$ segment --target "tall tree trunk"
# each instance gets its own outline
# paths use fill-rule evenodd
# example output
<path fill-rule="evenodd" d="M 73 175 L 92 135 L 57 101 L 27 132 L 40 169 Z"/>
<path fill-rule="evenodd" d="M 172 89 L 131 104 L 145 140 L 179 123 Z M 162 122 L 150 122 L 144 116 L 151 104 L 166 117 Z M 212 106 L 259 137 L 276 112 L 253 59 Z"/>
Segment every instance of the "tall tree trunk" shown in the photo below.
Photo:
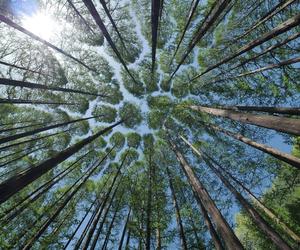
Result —
<path fill-rule="evenodd" d="M 119 200 L 113 216 L 107 232 L 106 235 L 102 248 L 102 250 L 103 250 L 107 249 L 107 245 L 110 237 L 111 231 L 113 227 L 114 222 L 116 218 L 117 214 L 119 211 L 121 204 L 122 199 L 120 197 L 120 200 Z"/>
<path fill-rule="evenodd" d="M 174 53 L 171 60 L 170 64 L 171 64 L 177 53 L 182 42 L 191 22 L 195 12 L 196 12 L 197 7 L 200 1 L 201 0 L 193 0 L 191 3 L 191 5 L 189 13 L 187 19 L 187 21 L 181 36 L 177 45 Z"/>
<path fill-rule="evenodd" d="M 208 67 L 206 70 L 192 78 L 191 82 L 205 74 L 218 67 L 223 64 L 225 64 L 231 60 L 249 51 L 255 47 L 268 41 L 281 34 L 286 32 L 300 24 L 300 14 L 299 14 L 295 16 L 282 23 L 276 27 L 272 30 L 264 34 L 263 34 L 258 38 L 252 41 L 244 46 L 238 50 L 232 55 L 225 58 L 219 62 L 213 65 Z"/>
<path fill-rule="evenodd" d="M 49 130 L 65 126 L 75 123 L 87 120 L 92 119 L 99 117 L 100 116 L 92 116 L 90 117 L 77 119 L 65 122 L 52 125 L 40 128 L 35 129 L 30 131 L 23 132 L 18 134 L 11 135 L 0 139 L 0 144 L 6 143 L 12 141 L 29 136 L 35 135 L 35 134 L 43 132 Z"/>
<path fill-rule="evenodd" d="M 45 232 L 48 227 L 63 210 L 74 196 L 75 196 L 80 189 L 92 175 L 109 155 L 112 152 L 113 148 L 111 148 L 111 150 L 97 163 L 95 167 L 92 165 L 90 169 L 85 171 L 85 176 L 81 182 L 80 183 L 63 202 L 56 210 L 52 216 L 46 220 L 46 221 L 43 225 L 38 231 L 26 244 L 22 249 L 25 250 L 30 249 L 34 243 L 34 242 L 38 240 L 43 233 Z"/>
<path fill-rule="evenodd" d="M 225 169 L 222 166 L 218 165 L 219 169 L 221 169 L 227 176 L 241 187 L 249 196 L 253 201 L 255 205 L 256 205 L 271 219 L 274 223 L 279 225 L 287 234 L 290 238 L 294 240 L 298 243 L 300 243 L 300 236 L 299 236 L 288 226 L 283 222 L 281 220 L 278 216 L 275 215 L 273 211 L 272 211 L 268 208 L 251 192 L 242 182 L 237 179 L 232 175 Z"/>
<path fill-rule="evenodd" d="M 234 43 L 239 40 L 245 37 L 246 36 L 258 27 L 264 23 L 269 20 L 278 13 L 294 2 L 296 1 L 294 0 L 290 0 L 286 1 L 281 1 L 273 8 L 263 16 L 256 21 L 252 26 L 241 35 L 234 39 L 233 42 Z"/>
<path fill-rule="evenodd" d="M 123 47 L 126 51 L 128 54 L 128 51 L 125 45 L 124 39 L 123 38 L 117 27 L 117 26 L 110 13 L 108 8 L 107 7 L 105 0 L 99 0 L 99 1 L 101 4 L 112 25 L 118 36 L 120 40 Z"/>
<path fill-rule="evenodd" d="M 43 101 L 39 100 L 35 100 L 19 99 L 8 99 L 0 98 L 0 104 L 33 104 L 38 105 L 36 104 L 47 105 L 64 105 L 71 106 L 78 105 L 77 103 L 59 102 Z"/>
<path fill-rule="evenodd" d="M 138 83 L 133 76 L 127 67 L 125 62 L 122 57 L 114 43 L 102 20 L 93 3 L 91 0 L 83 0 L 84 3 L 87 8 L 91 14 L 94 20 L 98 26 L 100 30 L 113 50 L 116 55 L 128 74 L 131 77 L 135 84 L 139 84 Z"/>
<path fill-rule="evenodd" d="M 36 123 L 28 125 L 21 126 L 10 128 L 2 129 L 1 128 L 0 133 L 10 132 L 11 131 L 22 129 L 33 127 L 34 127 L 47 124 L 50 122 L 44 122 L 40 123 Z"/>
<path fill-rule="evenodd" d="M 282 132 L 291 134 L 299 136 L 300 134 L 300 119 L 296 119 L 267 115 L 259 115 L 228 110 L 218 108 L 214 108 L 199 106 L 190 106 L 191 109 L 202 112 L 207 113 L 212 115 L 226 118 L 244 123 L 248 124 L 252 124 L 258 126 L 275 130 Z"/>
<path fill-rule="evenodd" d="M 130 227 L 128 231 L 125 247 L 125 250 L 129 250 L 130 242 L 130 240 L 131 232 Z"/>
<path fill-rule="evenodd" d="M 122 179 L 122 175 L 120 179 L 120 180 L 110 200 L 109 206 L 105 208 L 103 218 L 97 230 L 96 231 L 94 239 L 91 245 L 91 246 L 90 250 L 94 250 L 95 248 L 102 230 L 107 216 L 111 207 L 116 194 L 120 185 Z M 124 193 L 124 192 L 121 193 L 121 198 L 120 198 L 121 200 Z M 88 249 L 84 247 L 83 250 L 87 250 Z"/>
<path fill-rule="evenodd" d="M 261 144 L 241 135 L 241 134 L 234 133 L 217 126 L 213 125 L 210 124 L 209 127 L 224 134 L 240 141 L 244 143 L 271 155 L 278 159 L 283 161 L 295 167 L 296 168 L 300 169 L 300 158 L 291 155 L 280 151 L 267 145 Z"/>
<path fill-rule="evenodd" d="M 86 239 L 84 243 L 84 245 L 82 249 L 87 249 L 94 233 L 96 229 L 96 227 L 100 219 L 102 212 L 105 207 L 108 200 L 111 192 L 118 177 L 121 172 L 121 168 L 122 168 L 125 162 L 126 157 L 125 157 L 119 167 L 116 174 L 113 179 L 112 182 L 112 183 L 106 195 L 105 196 L 103 201 L 101 205 L 96 213 L 92 223 Z M 75 249 L 77 249 L 81 246 L 77 244 L 76 245 Z M 116 193 L 117 188 L 116 188 L 112 197 L 114 197 L 115 191 Z M 119 181 L 119 183 L 118 186 L 120 183 Z"/>
<path fill-rule="evenodd" d="M 245 210 L 253 220 L 255 223 L 266 235 L 279 249 L 291 250 L 290 246 L 283 240 L 280 236 L 260 215 L 250 203 L 246 200 L 222 174 L 218 169 L 214 167 L 212 163 L 209 161 L 213 161 L 215 165 L 217 163 L 210 157 L 206 154 L 202 153 L 194 147 L 186 139 L 182 140 L 192 149 L 195 154 L 206 162 L 208 166 L 220 179 L 223 183 L 231 192 L 240 203 Z"/>
<path fill-rule="evenodd" d="M 9 221 L 11 221 L 23 211 L 31 204 L 44 194 L 52 187 L 68 174 L 78 167 L 77 163 L 79 163 L 84 157 L 88 155 L 91 151 L 89 151 L 80 157 L 65 169 L 51 179 L 22 199 L 8 210 L 5 211 L 5 217 L 0 221 L 4 223 L 9 223 Z M 14 210 L 15 210 L 11 215 L 10 213 Z M 28 201 L 24 204 L 22 204 L 26 201 Z"/>
<path fill-rule="evenodd" d="M 10 67 L 16 68 L 19 69 L 33 73 L 44 75 L 49 76 L 45 74 L 35 70 L 33 70 L 20 66 L 6 62 L 0 60 L 0 64 Z"/>
<path fill-rule="evenodd" d="M 284 61 L 281 61 L 277 63 L 268 65 L 264 67 L 259 68 L 254 70 L 239 74 L 238 76 L 234 77 L 235 78 L 243 77 L 254 74 L 265 71 L 270 69 L 282 67 L 284 66 L 293 64 L 298 63 L 300 62 L 300 57 L 296 57 L 296 58 L 289 59 Z"/>
<path fill-rule="evenodd" d="M 149 167 L 148 176 L 149 182 L 147 198 L 147 210 L 146 229 L 146 250 L 150 250 L 151 246 L 151 235 L 152 227 L 151 223 L 152 217 L 151 219 L 152 211 L 152 179 L 153 175 L 152 170 L 152 164 L 151 153 L 150 151 L 149 160 Z"/>
<path fill-rule="evenodd" d="M 89 92 L 74 89 L 58 87 L 54 86 L 49 86 L 36 83 L 27 82 L 23 81 L 8 79 L 4 78 L 0 78 L 0 85 L 12 86 L 17 87 L 34 89 L 38 89 L 56 91 L 61 92 L 72 93 L 76 93 L 85 95 L 89 95 L 99 97 L 109 97 L 106 95 L 100 94 L 96 94 Z"/>
<path fill-rule="evenodd" d="M 122 250 L 123 242 L 125 237 L 125 233 L 126 233 L 130 217 L 131 212 L 131 208 L 130 206 L 127 216 L 123 229 L 121 236 L 121 237 L 119 245 L 118 250 Z"/>
<path fill-rule="evenodd" d="M 242 106 L 236 105 L 238 106 L 220 106 L 215 108 L 218 108 L 236 111 L 249 111 L 264 112 L 272 114 L 276 114 L 295 115 L 300 116 L 300 108 L 290 107 L 277 107 L 259 106 Z"/>
<path fill-rule="evenodd" d="M 88 29 L 93 35 L 97 35 L 95 33 L 88 23 L 83 16 L 82 16 L 73 3 L 72 0 L 67 0 L 67 1 L 71 7 L 78 16 L 80 19 Z"/>
<path fill-rule="evenodd" d="M 213 25 L 217 19 L 226 8 L 231 1 L 232 0 L 218 0 L 217 2 L 216 0 L 212 8 L 208 14 L 204 19 L 200 27 L 195 36 L 190 43 L 190 44 L 187 50 L 180 61 L 175 70 L 171 75 L 169 82 L 170 82 L 172 78 L 173 78 L 180 67 L 184 62 L 190 53 L 196 45 L 200 40 L 207 32 Z"/>
<path fill-rule="evenodd" d="M 223 239 L 225 244 L 228 249 L 244 249 L 240 242 L 227 222 L 222 215 L 207 191 L 203 185 L 197 177 L 192 169 L 188 164 L 186 160 L 182 154 L 178 150 L 174 143 L 169 139 L 169 143 L 177 158 L 183 170 L 189 181 L 189 182 L 197 196 L 199 198 L 205 209 L 211 217 L 215 224 L 218 232 L 219 232 Z"/>
<path fill-rule="evenodd" d="M 220 239 L 217 232 L 216 231 L 208 215 L 208 214 L 201 201 L 198 197 L 196 193 L 194 191 L 194 195 L 197 201 L 199 207 L 203 216 L 204 221 L 209 231 L 213 242 L 216 249 L 219 250 L 224 250 L 224 247 L 223 247 Z"/>
<path fill-rule="evenodd" d="M 61 49 L 50 43 L 38 36 L 29 31 L 23 27 L 14 22 L 8 18 L 0 14 L 0 21 L 1 21 L 23 33 L 31 37 L 31 38 L 40 42 L 56 51 L 70 58 L 86 68 L 91 71 L 97 72 L 78 59 L 69 54 Z"/>
<path fill-rule="evenodd" d="M 15 143 L 5 146 L 0 147 L 0 151 L 5 150 L 7 150 L 9 148 L 21 145 L 26 143 L 30 143 L 36 141 L 47 138 L 60 134 L 72 131 L 72 130 L 76 128 L 70 128 L 62 131 L 49 134 L 40 137 L 34 138 L 27 140 Z"/>
<path fill-rule="evenodd" d="M 161 4 L 160 1 L 162 0 L 151 0 L 151 22 L 152 40 L 152 64 L 151 69 L 152 73 L 154 72 L 156 55 L 157 41 L 158 32 L 159 20 L 160 8 Z"/>
<path fill-rule="evenodd" d="M 6 181 L 0 184 L 0 193 L 2 194 L 0 200 L 0 204 L 4 202 L 19 191 L 52 169 L 60 163 L 67 159 L 76 153 L 84 147 L 96 139 L 103 134 L 109 131 L 124 121 L 122 120 L 84 139 L 62 151 L 55 156 L 41 163 L 34 167 L 24 171 L 12 177 Z"/>
<path fill-rule="evenodd" d="M 166 167 L 167 177 L 168 175 L 169 186 L 171 190 L 171 194 L 173 199 L 173 203 L 175 211 L 177 224 L 179 232 L 182 249 L 187 250 L 188 248 L 183 226 L 182 222 L 181 217 L 179 206 L 177 202 L 177 199 L 173 184 L 172 179 L 168 166 Z"/>

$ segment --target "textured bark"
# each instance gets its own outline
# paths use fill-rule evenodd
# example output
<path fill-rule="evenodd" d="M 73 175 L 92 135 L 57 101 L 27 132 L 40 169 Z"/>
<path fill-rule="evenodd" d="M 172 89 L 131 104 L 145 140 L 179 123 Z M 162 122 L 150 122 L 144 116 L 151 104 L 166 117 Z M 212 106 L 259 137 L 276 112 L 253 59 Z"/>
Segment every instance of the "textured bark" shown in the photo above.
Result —
<path fill-rule="evenodd" d="M 209 125 L 209 127 L 215 130 L 223 133 L 227 135 L 244 143 L 271 155 L 276 158 L 287 163 L 296 168 L 300 169 L 300 158 L 294 156 L 280 151 L 267 145 L 255 142 L 248 138 L 243 136 L 240 134 L 234 133 L 217 126 L 213 125 Z"/>
<path fill-rule="evenodd" d="M 268 222 L 264 220 L 256 210 L 231 184 L 221 173 L 220 171 L 211 164 L 210 159 L 206 157 L 202 157 L 215 174 L 218 176 L 223 183 L 231 192 L 239 202 L 252 219 L 255 223 L 276 246 L 280 249 L 288 250 L 292 250 L 292 249 L 285 240 L 283 240 L 281 236 L 270 226 Z"/>
<path fill-rule="evenodd" d="M 201 0 L 193 0 L 191 3 L 191 5 L 189 13 L 187 17 L 187 21 L 181 36 L 177 45 L 173 56 L 171 60 L 171 64 L 175 57 L 182 42 L 191 22 L 198 5 L 200 1 Z"/>
<path fill-rule="evenodd" d="M 125 233 L 126 233 L 130 217 L 131 212 L 131 208 L 129 208 L 129 209 L 125 223 L 123 228 L 121 237 L 119 245 L 118 250 L 122 250 L 123 242 L 125 237 Z"/>
<path fill-rule="evenodd" d="M 0 193 L 2 194 L 0 200 L 0 204 L 4 202 L 19 191 L 55 167 L 60 163 L 67 159 L 76 153 L 80 150 L 85 146 L 93 141 L 103 134 L 109 131 L 115 127 L 123 122 L 122 120 L 113 125 L 106 128 L 100 131 L 95 134 L 88 137 L 71 146 L 57 154 L 53 157 L 45 161 L 34 167 L 27 170 L 23 171 L 4 182 L 0 184 Z"/>
<path fill-rule="evenodd" d="M 91 71 L 97 72 L 91 68 L 84 63 L 78 59 L 69 54 L 61 49 L 50 43 L 36 35 L 19 25 L 8 18 L 0 14 L 0 21 L 1 21 L 23 33 L 29 36 L 33 39 L 38 41 L 49 47 L 62 54 L 70 58 L 86 68 Z"/>
<path fill-rule="evenodd" d="M 198 78 L 216 68 L 245 53 L 249 51 L 255 47 L 268 41 L 281 34 L 286 32 L 300 24 L 300 14 L 299 14 L 295 16 L 282 23 L 269 32 L 263 34 L 258 38 L 252 41 L 244 46 L 238 50 L 232 55 L 229 56 L 217 63 L 213 65 L 208 67 L 206 70 L 192 78 L 191 81 L 193 81 Z"/>
<path fill-rule="evenodd" d="M 187 50 L 180 61 L 175 70 L 172 74 L 169 80 L 170 82 L 172 78 L 173 78 L 180 67 L 184 62 L 190 53 L 196 45 L 200 40 L 207 32 L 210 29 L 221 14 L 226 8 L 231 1 L 232 0 L 220 0 L 215 2 L 212 8 L 209 13 L 205 18 L 195 36 L 190 43 L 190 44 Z"/>
<path fill-rule="evenodd" d="M 56 91 L 61 92 L 72 93 L 76 93 L 86 95 L 88 95 L 100 97 L 108 97 L 108 96 L 100 94 L 96 94 L 89 92 L 78 90 L 74 89 L 66 88 L 44 85 L 36 83 L 27 82 L 16 80 L 7 79 L 3 78 L 0 78 L 0 85 L 12 86 L 17 87 L 34 89 L 38 89 Z"/>
<path fill-rule="evenodd" d="M 249 111 L 264 112 L 274 114 L 296 115 L 300 116 L 300 108 L 290 107 L 277 107 L 259 106 L 240 106 L 236 105 L 238 106 L 220 106 L 215 108 L 218 108 L 236 111 Z"/>
<path fill-rule="evenodd" d="M 83 0 L 84 3 L 87 8 L 88 9 L 99 28 L 102 33 L 113 50 L 116 55 L 128 74 L 136 84 L 138 84 L 137 82 L 127 67 L 125 62 L 122 57 L 114 43 L 102 20 L 93 3 L 91 0 Z"/>
<path fill-rule="evenodd" d="M 156 55 L 157 41 L 158 33 L 159 19 L 161 3 L 159 2 L 162 0 L 151 0 L 151 23 L 152 41 L 152 64 L 151 69 L 152 73 L 154 72 Z"/>
<path fill-rule="evenodd" d="M 171 189 L 171 194 L 173 199 L 173 203 L 175 211 L 177 224 L 179 232 L 182 249 L 187 250 L 188 248 L 183 225 L 181 218 L 180 209 L 178 204 L 176 195 L 173 184 L 169 168 L 167 167 L 166 169 L 169 183 L 170 191 Z"/>
<path fill-rule="evenodd" d="M 197 177 L 192 169 L 188 164 L 186 160 L 183 155 L 179 152 L 177 148 L 173 142 L 169 140 L 170 145 L 176 156 L 183 170 L 189 181 L 189 182 L 197 196 L 200 200 L 204 207 L 207 212 L 211 217 L 216 226 L 217 230 L 220 234 L 224 241 L 224 243 L 228 249 L 243 249 L 243 247 L 231 228 L 227 222 L 222 215 L 207 191 L 203 185 Z"/>
<path fill-rule="evenodd" d="M 91 119 L 99 117 L 97 116 L 93 116 L 91 117 L 83 118 L 69 121 L 52 125 L 40 128 L 35 129 L 33 130 L 20 133 L 5 137 L 0 139 L 0 144 L 6 143 L 12 141 L 29 136 L 35 135 L 35 134 L 43 132 L 49 130 L 65 126 L 75 123 Z"/>
<path fill-rule="evenodd" d="M 240 122 L 248 124 L 252 124 L 258 126 L 271 129 L 278 131 L 299 136 L 300 134 L 300 119 L 296 119 L 267 115 L 259 115 L 228 110 L 216 108 L 212 108 L 200 106 L 190 106 L 191 109 L 198 111 L 207 113 L 212 115 L 226 118 Z"/>

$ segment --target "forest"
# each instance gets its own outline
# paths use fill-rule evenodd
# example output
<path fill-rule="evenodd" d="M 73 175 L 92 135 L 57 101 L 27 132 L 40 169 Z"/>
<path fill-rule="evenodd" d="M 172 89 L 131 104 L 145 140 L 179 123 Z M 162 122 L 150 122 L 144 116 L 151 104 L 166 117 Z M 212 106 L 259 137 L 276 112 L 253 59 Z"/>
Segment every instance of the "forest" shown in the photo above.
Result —
<path fill-rule="evenodd" d="M 229 250 L 285 250 L 300 249 L 300 0 L 38 0 L 0 0 L 0 249 L 9 249 L 142 250 L 204 249 Z"/>

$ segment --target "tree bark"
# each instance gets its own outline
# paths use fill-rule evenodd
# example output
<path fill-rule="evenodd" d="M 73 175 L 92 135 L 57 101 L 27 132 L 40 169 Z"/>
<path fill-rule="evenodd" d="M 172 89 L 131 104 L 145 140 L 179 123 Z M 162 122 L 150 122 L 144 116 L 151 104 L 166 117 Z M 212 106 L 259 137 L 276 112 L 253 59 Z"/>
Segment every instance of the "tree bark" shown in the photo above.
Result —
<path fill-rule="evenodd" d="M 31 37 L 31 38 L 40 42 L 56 51 L 70 58 L 75 61 L 89 70 L 97 73 L 97 72 L 78 59 L 69 54 L 61 49 L 43 39 L 36 35 L 19 25 L 8 18 L 0 14 L 0 21 L 1 21 L 23 33 Z"/>
<path fill-rule="evenodd" d="M 76 93 L 85 95 L 89 95 L 99 97 L 109 97 L 106 95 L 100 94 L 96 94 L 89 92 L 78 90 L 74 89 L 51 86 L 44 85 L 36 83 L 27 82 L 16 80 L 8 79 L 4 78 L 0 78 L 0 85 L 12 86 L 17 87 L 34 89 L 38 89 L 55 91 L 69 93 Z"/>
<path fill-rule="evenodd" d="M 228 249 L 244 249 L 240 242 L 227 222 L 222 215 L 212 199 L 203 185 L 197 177 L 192 169 L 188 164 L 183 155 L 179 152 L 177 148 L 173 142 L 169 140 L 170 145 L 176 156 L 184 172 L 188 179 L 190 184 L 200 200 L 203 205 L 205 209 L 209 214 L 214 222 L 218 231 L 222 237 L 224 241 L 224 243 Z"/>
<path fill-rule="evenodd" d="M 232 55 L 227 57 L 219 62 L 213 65 L 208 67 L 206 70 L 192 78 L 191 81 L 193 81 L 198 78 L 216 68 L 223 64 L 224 64 L 237 57 L 243 54 L 257 46 L 266 42 L 281 34 L 286 32 L 300 24 L 300 14 L 299 14 L 295 16 L 282 23 L 276 27 L 272 30 L 262 35 L 258 38 L 252 41 L 246 45 L 241 48 Z"/>
<path fill-rule="evenodd" d="M 179 232 L 182 249 L 187 250 L 188 248 L 183 226 L 181 218 L 180 209 L 178 204 L 177 201 L 176 193 L 175 193 L 171 176 L 170 171 L 168 167 L 166 167 L 167 176 L 168 176 L 169 185 L 171 192 L 172 197 L 173 199 L 173 203 L 175 211 L 177 224 Z"/>
<path fill-rule="evenodd" d="M 296 168 L 300 169 L 300 158 L 291 155 L 280 151 L 267 145 L 261 144 L 241 135 L 241 134 L 234 133 L 217 126 L 210 124 L 211 125 L 207 125 L 216 131 L 222 132 L 224 134 L 240 141 L 244 143 L 271 155 L 276 158 L 287 163 Z"/>
<path fill-rule="evenodd" d="M 251 124 L 262 127 L 275 130 L 281 132 L 290 134 L 298 136 L 300 135 L 300 119 L 296 119 L 267 115 L 259 115 L 228 110 L 224 109 L 204 107 L 202 106 L 190 106 L 191 109 L 209 114 L 216 116 L 222 117 L 248 124 Z"/>
<path fill-rule="evenodd" d="M 80 150 L 85 146 L 93 141 L 103 134 L 109 131 L 115 127 L 123 122 L 122 120 L 113 125 L 106 128 L 84 139 L 62 151 L 55 156 L 41 163 L 35 167 L 31 168 L 20 173 L 4 182 L 0 184 L 0 193 L 2 194 L 0 200 L 0 204 L 4 202 L 19 191 L 52 169 L 60 163 L 67 159 L 76 153 Z"/>

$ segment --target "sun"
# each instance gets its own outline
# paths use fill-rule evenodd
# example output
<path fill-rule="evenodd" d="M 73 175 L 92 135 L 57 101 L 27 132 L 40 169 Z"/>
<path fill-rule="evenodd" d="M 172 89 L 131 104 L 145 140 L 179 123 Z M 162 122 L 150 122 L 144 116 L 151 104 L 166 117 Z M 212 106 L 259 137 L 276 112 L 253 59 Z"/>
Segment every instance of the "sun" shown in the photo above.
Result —
<path fill-rule="evenodd" d="M 53 38 L 58 31 L 59 30 L 59 26 L 55 21 L 49 14 L 41 12 L 38 12 L 34 14 L 29 16 L 27 15 L 22 18 L 22 23 L 23 27 L 35 34 L 46 40 Z"/>

